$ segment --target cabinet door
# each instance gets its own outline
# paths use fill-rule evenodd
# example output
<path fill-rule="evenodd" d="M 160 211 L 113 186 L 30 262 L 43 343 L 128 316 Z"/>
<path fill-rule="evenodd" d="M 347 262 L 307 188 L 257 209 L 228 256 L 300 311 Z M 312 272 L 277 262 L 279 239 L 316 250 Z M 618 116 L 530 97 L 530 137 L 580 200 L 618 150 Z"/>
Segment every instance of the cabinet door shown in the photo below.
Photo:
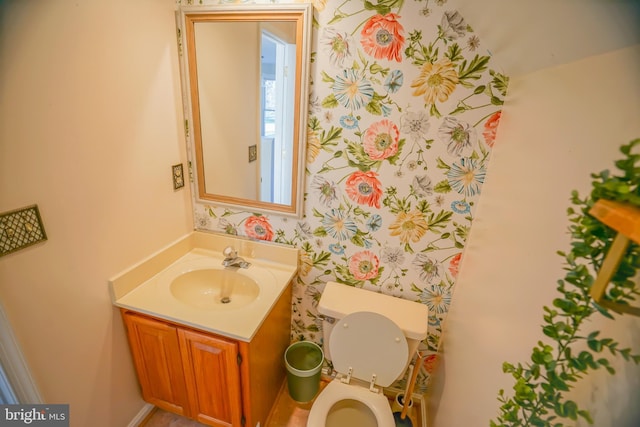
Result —
<path fill-rule="evenodd" d="M 192 417 L 200 422 L 214 426 L 230 426 L 237 427 L 243 424 L 241 401 L 240 376 L 238 362 L 238 348 L 235 342 L 187 330 L 180 330 L 179 334 L 183 353 L 183 363 Z"/>
<path fill-rule="evenodd" d="M 159 407 L 178 414 L 187 415 L 188 404 L 178 333 L 175 327 L 150 319 L 129 313 L 123 315 L 128 332 L 129 342 L 141 387 L 144 400 Z"/>

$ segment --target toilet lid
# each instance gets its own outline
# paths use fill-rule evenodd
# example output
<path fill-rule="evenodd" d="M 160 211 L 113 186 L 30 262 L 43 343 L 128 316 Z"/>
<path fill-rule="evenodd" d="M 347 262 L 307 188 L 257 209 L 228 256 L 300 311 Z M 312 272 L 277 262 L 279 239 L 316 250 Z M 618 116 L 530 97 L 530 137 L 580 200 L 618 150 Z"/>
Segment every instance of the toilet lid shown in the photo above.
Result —
<path fill-rule="evenodd" d="M 372 312 L 356 312 L 346 316 L 338 321 L 334 327 L 330 337 L 331 357 L 334 367 L 338 372 L 347 375 L 349 368 L 352 368 L 352 377 L 369 382 L 374 374 L 376 375 L 376 384 L 383 387 L 391 385 L 402 373 L 408 361 L 408 344 L 402 331 L 394 322 L 382 315 Z"/>

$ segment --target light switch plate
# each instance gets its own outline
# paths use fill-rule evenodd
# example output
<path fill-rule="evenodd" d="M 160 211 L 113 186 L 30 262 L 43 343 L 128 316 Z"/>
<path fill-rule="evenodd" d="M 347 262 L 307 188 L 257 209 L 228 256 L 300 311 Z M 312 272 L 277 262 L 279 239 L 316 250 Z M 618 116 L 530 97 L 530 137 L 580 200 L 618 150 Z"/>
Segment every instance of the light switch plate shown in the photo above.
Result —
<path fill-rule="evenodd" d="M 184 178 L 183 165 L 181 162 L 180 164 L 174 165 L 172 167 L 172 173 L 174 190 L 184 187 L 185 183 Z"/>

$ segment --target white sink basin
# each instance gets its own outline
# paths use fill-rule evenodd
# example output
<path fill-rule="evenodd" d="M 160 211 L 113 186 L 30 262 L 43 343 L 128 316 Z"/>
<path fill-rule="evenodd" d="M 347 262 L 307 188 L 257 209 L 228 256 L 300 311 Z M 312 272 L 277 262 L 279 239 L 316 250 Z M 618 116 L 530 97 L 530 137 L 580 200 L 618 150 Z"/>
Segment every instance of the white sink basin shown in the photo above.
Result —
<path fill-rule="evenodd" d="M 243 274 L 235 269 L 222 269 L 206 268 L 186 272 L 176 277 L 169 286 L 171 294 L 179 301 L 199 309 L 214 310 L 228 310 L 243 307 L 254 301 L 260 295 L 260 288 L 254 279 Z"/>
<path fill-rule="evenodd" d="M 117 307 L 142 313 L 182 325 L 226 336 L 233 339 L 249 342 L 295 276 L 298 266 L 298 249 L 290 247 L 213 233 L 204 233 L 196 230 L 109 281 L 114 303 Z M 236 247 L 239 256 L 251 264 L 247 268 L 223 267 L 223 251 L 228 246 Z M 230 300 L 226 304 L 221 301 L 228 294 Z"/>

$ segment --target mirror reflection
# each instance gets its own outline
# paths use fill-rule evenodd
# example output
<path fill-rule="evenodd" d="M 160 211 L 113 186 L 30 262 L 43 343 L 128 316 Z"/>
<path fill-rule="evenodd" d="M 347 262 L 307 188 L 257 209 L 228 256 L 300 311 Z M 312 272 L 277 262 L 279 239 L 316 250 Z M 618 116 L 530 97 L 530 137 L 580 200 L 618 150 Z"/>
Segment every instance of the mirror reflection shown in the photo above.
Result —
<path fill-rule="evenodd" d="M 198 92 L 201 122 L 202 158 L 205 165 L 220 163 L 219 167 L 205 168 L 204 185 L 207 193 L 224 194 L 235 197 L 282 204 L 291 204 L 293 131 L 293 107 L 295 76 L 287 71 L 295 69 L 295 47 L 296 23 L 284 21 L 249 21 L 245 22 L 201 22 L 195 24 L 196 65 L 198 72 Z M 241 141 L 254 142 L 257 138 L 255 160 L 252 152 L 242 150 Z M 243 179 L 228 179 L 239 174 Z M 227 100 L 241 100 L 244 102 L 231 102 Z M 215 56 L 206 54 L 215 52 Z"/>
<path fill-rule="evenodd" d="M 301 200 L 305 126 L 306 122 L 306 64 L 308 60 L 308 4 L 296 4 L 285 8 L 281 5 L 269 5 L 269 10 L 240 9 L 236 10 L 216 9 L 205 12 L 201 9 L 184 11 L 184 30 L 187 61 L 185 65 L 188 82 L 198 196 L 198 201 L 215 202 L 248 210 L 301 215 Z"/>

